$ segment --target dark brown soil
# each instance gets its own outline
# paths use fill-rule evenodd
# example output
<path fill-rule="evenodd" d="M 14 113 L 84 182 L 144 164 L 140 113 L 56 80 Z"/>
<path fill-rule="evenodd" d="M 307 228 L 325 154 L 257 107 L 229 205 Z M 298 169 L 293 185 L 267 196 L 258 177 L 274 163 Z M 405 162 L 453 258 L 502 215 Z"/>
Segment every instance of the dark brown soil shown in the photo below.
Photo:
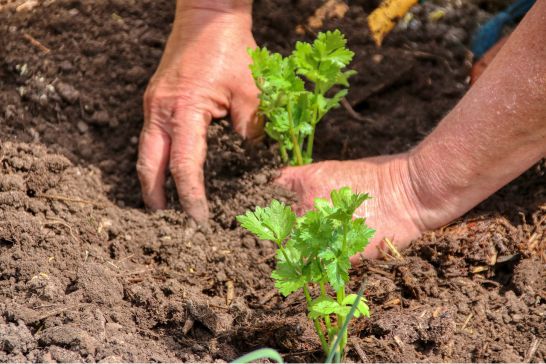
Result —
<path fill-rule="evenodd" d="M 62 362 L 177 361 L 227 361 L 258 347 L 269 346 L 279 350 L 288 361 L 321 361 L 321 352 L 300 296 L 284 299 L 275 293 L 270 277 L 274 247 L 270 242 L 258 241 L 238 227 L 233 217 L 248 208 L 268 203 L 272 198 L 290 201 L 291 195 L 272 184 L 278 162 L 266 145 L 251 149 L 229 130 L 228 122 L 218 122 L 210 128 L 207 185 L 213 219 L 208 229 L 199 228 L 179 210 L 172 192 L 172 210 L 150 213 L 143 210 L 135 171 L 136 147 L 141 121 L 141 95 L 158 61 L 172 20 L 173 1 L 100 1 L 58 0 L 43 3 L 31 11 L 18 13 L 8 4 L 0 15 L 0 361 Z M 351 328 L 348 361 L 489 361 L 542 362 L 546 361 L 546 275 L 544 251 L 546 244 L 546 164 L 541 162 L 458 221 L 420 238 L 404 254 L 404 259 L 366 262 L 352 272 L 353 289 L 365 279 L 373 317 L 356 321 Z M 340 27 L 357 55 L 353 66 L 360 72 L 353 80 L 349 101 L 357 114 L 341 108 L 326 119 L 318 131 L 317 159 L 344 159 L 405 151 L 425 136 L 467 89 L 471 57 L 465 46 L 477 20 L 487 15 L 473 4 L 449 10 L 441 21 L 428 21 L 428 13 L 437 6 L 429 3 L 417 7 L 407 30 L 397 29 L 379 50 L 372 45 L 364 20 L 373 3 L 353 0 L 345 18 L 326 21 L 325 28 Z M 302 35 L 296 31 L 322 2 L 318 0 L 255 1 L 255 35 L 259 44 L 287 53 L 296 40 L 314 37 L 310 28 Z M 50 50 L 47 54 L 28 40 L 28 34 Z"/>

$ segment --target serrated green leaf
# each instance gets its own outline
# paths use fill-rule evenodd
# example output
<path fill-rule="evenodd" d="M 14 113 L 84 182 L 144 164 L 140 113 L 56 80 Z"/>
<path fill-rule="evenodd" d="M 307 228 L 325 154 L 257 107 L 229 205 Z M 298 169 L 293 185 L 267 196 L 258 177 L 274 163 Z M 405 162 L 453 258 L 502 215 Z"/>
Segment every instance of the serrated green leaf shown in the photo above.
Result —
<path fill-rule="evenodd" d="M 248 211 L 243 215 L 237 216 L 237 219 L 242 226 L 263 240 L 271 240 L 279 243 L 286 239 L 291 232 L 296 222 L 296 216 L 289 206 L 287 206 L 277 200 L 273 200 L 269 206 L 265 208 L 257 207 L 254 212 Z"/>
<path fill-rule="evenodd" d="M 349 187 L 344 187 L 338 190 L 333 190 L 331 193 L 331 199 L 334 207 L 344 215 L 346 219 L 350 219 L 358 207 L 366 200 L 370 198 L 368 194 L 363 194 L 353 193 Z"/>
<path fill-rule="evenodd" d="M 315 319 L 319 317 L 334 314 L 346 316 L 350 310 L 350 306 L 348 307 L 340 304 L 331 297 L 325 296 L 327 297 L 320 297 L 312 301 L 312 303 L 309 307 L 309 315 L 311 319 Z"/>
<path fill-rule="evenodd" d="M 304 256 L 309 257 L 315 256 L 328 247 L 333 238 L 334 231 L 333 226 L 329 220 L 323 218 L 323 216 L 319 211 L 308 211 L 308 212 L 298 220 L 298 227 L 294 235 L 296 246 L 302 253 Z"/>
<path fill-rule="evenodd" d="M 315 48 L 319 51 L 321 61 L 330 61 L 336 64 L 340 67 L 344 67 L 350 63 L 354 55 L 353 52 L 345 48 L 347 42 L 343 34 L 338 30 L 333 31 L 328 31 L 324 33 L 320 33 L 313 44 Z"/>
<path fill-rule="evenodd" d="M 325 268 L 329 283 L 336 292 L 343 288 L 349 279 L 348 271 L 351 265 L 349 258 L 346 254 L 342 254 L 333 259 L 329 261 L 331 262 L 325 264 Z"/>
<path fill-rule="evenodd" d="M 357 306 L 357 312 L 356 310 L 354 316 L 358 318 L 361 315 L 368 317 L 370 317 L 369 307 L 368 306 L 364 297 L 362 297 L 359 302 Z M 353 305 L 357 298 L 357 294 L 350 294 L 345 297 L 345 298 L 342 303 L 344 305 L 349 307 Z"/>
<path fill-rule="evenodd" d="M 275 236 L 273 231 L 262 222 L 259 216 L 261 216 L 260 207 L 258 207 L 255 212 L 248 211 L 243 215 L 239 215 L 236 219 L 241 225 L 243 227 L 254 234 L 260 239 L 265 240 L 275 240 Z"/>
<path fill-rule="evenodd" d="M 321 198 L 315 198 L 314 203 L 314 209 L 320 213 L 322 218 L 324 218 L 334 212 L 334 210 L 331 204 L 328 200 Z"/>
<path fill-rule="evenodd" d="M 278 249 L 276 254 L 277 262 L 276 269 L 272 272 L 271 276 L 275 281 L 275 286 L 285 297 L 301 288 L 306 284 L 306 278 L 298 269 L 301 264 L 301 256 L 297 249 L 295 249 L 293 242 L 289 240 L 284 248 L 284 253 L 279 249 Z"/>
<path fill-rule="evenodd" d="M 375 230 L 369 228 L 366 224 L 364 218 L 357 218 L 350 222 L 350 223 L 347 235 L 347 250 L 349 255 L 353 255 L 364 251 L 364 249 L 368 244 L 370 239 L 374 236 Z"/>

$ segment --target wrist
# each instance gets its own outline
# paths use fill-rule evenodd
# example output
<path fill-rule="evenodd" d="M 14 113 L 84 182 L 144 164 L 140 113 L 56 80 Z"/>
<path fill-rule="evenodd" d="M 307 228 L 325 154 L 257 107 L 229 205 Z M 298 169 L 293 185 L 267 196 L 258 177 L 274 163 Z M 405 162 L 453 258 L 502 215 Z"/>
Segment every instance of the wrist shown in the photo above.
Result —
<path fill-rule="evenodd" d="M 252 1 L 244 0 L 235 0 L 231 1 L 223 0 L 178 0 L 175 19 L 173 26 L 173 30 L 193 31 L 216 25 L 223 27 L 227 26 L 230 30 L 234 27 L 251 31 L 252 25 Z"/>
<path fill-rule="evenodd" d="M 228 14 L 242 14 L 251 16 L 253 0 L 177 0 L 177 12 L 205 11 Z"/>
<path fill-rule="evenodd" d="M 473 182 L 466 168 L 462 168 L 458 161 L 453 162 L 450 158 L 449 153 L 443 153 L 443 146 L 439 144 L 435 145 L 424 145 L 426 141 L 408 153 L 408 178 L 417 203 L 424 215 L 420 216 L 422 221 L 427 221 L 425 229 L 432 229 L 445 224 L 462 215 L 486 197 L 474 195 L 472 187 Z"/>

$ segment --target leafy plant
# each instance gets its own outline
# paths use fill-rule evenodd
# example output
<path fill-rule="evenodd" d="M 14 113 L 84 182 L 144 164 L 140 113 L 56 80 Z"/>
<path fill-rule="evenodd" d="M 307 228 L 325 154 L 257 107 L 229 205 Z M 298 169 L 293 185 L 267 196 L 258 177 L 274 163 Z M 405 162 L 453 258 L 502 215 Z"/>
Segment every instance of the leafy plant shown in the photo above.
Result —
<path fill-rule="evenodd" d="M 352 219 L 354 212 L 365 200 L 369 199 L 368 194 L 355 194 L 347 187 L 331 191 L 331 203 L 324 199 L 315 199 L 314 209 L 298 218 L 290 207 L 276 200 L 267 207 L 257 207 L 255 211 L 248 211 L 237 218 L 241 225 L 261 239 L 274 241 L 278 247 L 276 258 L 276 269 L 271 273 L 276 287 L 284 297 L 302 289 L 306 299 L 310 319 L 312 319 L 324 351 L 328 355 L 333 349 L 342 355 L 347 342 L 347 332 L 342 328 L 351 310 L 351 306 L 356 305 L 355 317 L 369 316 L 369 309 L 364 300 L 355 294 L 347 294 L 346 285 L 349 280 L 350 256 L 363 251 L 374 231 L 367 226 L 363 218 Z M 318 287 L 319 294 L 315 297 L 311 296 L 311 287 Z M 330 296 L 328 286 L 335 292 L 335 298 Z M 340 337 L 336 346 L 331 345 Z"/>
<path fill-rule="evenodd" d="M 338 107 L 349 86 L 348 78 L 357 72 L 345 69 L 355 54 L 346 47 L 347 40 L 339 30 L 319 33 L 314 43 L 297 42 L 295 49 L 290 56 L 284 57 L 277 53 L 271 53 L 266 47 L 248 50 L 253 61 L 250 68 L 260 93 L 260 102 L 259 111 L 267 120 L 265 127 L 266 133 L 273 139 L 279 142 L 280 151 L 283 162 L 298 165 L 311 163 L 316 125 L 330 109 Z M 342 88 L 330 98 L 325 95 L 335 86 Z M 307 83 L 300 76 L 306 77 Z M 305 85 L 311 86 L 309 91 Z"/>

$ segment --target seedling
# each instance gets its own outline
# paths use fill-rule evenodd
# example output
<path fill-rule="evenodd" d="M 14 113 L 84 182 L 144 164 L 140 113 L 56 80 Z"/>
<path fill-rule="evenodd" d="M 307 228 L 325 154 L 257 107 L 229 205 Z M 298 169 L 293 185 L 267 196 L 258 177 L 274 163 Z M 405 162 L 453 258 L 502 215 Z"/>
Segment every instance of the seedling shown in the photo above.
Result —
<path fill-rule="evenodd" d="M 357 73 L 352 70 L 344 70 L 355 54 L 346 47 L 347 40 L 339 30 L 319 33 L 314 43 L 297 42 L 295 49 L 290 56 L 284 57 L 277 53 L 272 53 L 266 48 L 248 49 L 253 62 L 250 67 L 257 86 L 260 91 L 260 100 L 259 111 L 266 119 L 265 131 L 270 137 L 278 142 L 283 162 L 298 165 L 311 163 L 315 131 L 316 126 L 328 111 L 339 106 L 341 99 L 347 95 L 349 85 L 348 78 Z M 330 98 L 326 96 L 335 85 L 342 88 Z M 305 77 L 306 82 L 300 76 Z"/>
<path fill-rule="evenodd" d="M 369 316 L 369 309 L 364 300 L 355 294 L 347 294 L 346 285 L 349 280 L 350 256 L 362 252 L 375 231 L 369 228 L 363 218 L 352 219 L 354 212 L 365 200 L 369 199 L 368 194 L 355 194 L 347 187 L 331 191 L 331 203 L 324 199 L 315 199 L 314 209 L 298 218 L 290 207 L 276 200 L 266 208 L 257 207 L 255 211 L 248 211 L 237 218 L 241 225 L 261 239 L 274 241 L 278 247 L 276 258 L 276 269 L 271 273 L 276 287 L 284 297 L 302 289 L 306 299 L 309 317 L 312 319 L 324 351 L 327 356 L 334 350 L 337 357 L 342 357 L 347 341 L 346 319 L 349 314 L 352 305 L 356 303 L 355 317 Z M 311 294 L 311 287 L 317 287 L 319 294 L 313 298 Z M 335 294 L 335 298 L 330 296 L 329 286 Z"/>

